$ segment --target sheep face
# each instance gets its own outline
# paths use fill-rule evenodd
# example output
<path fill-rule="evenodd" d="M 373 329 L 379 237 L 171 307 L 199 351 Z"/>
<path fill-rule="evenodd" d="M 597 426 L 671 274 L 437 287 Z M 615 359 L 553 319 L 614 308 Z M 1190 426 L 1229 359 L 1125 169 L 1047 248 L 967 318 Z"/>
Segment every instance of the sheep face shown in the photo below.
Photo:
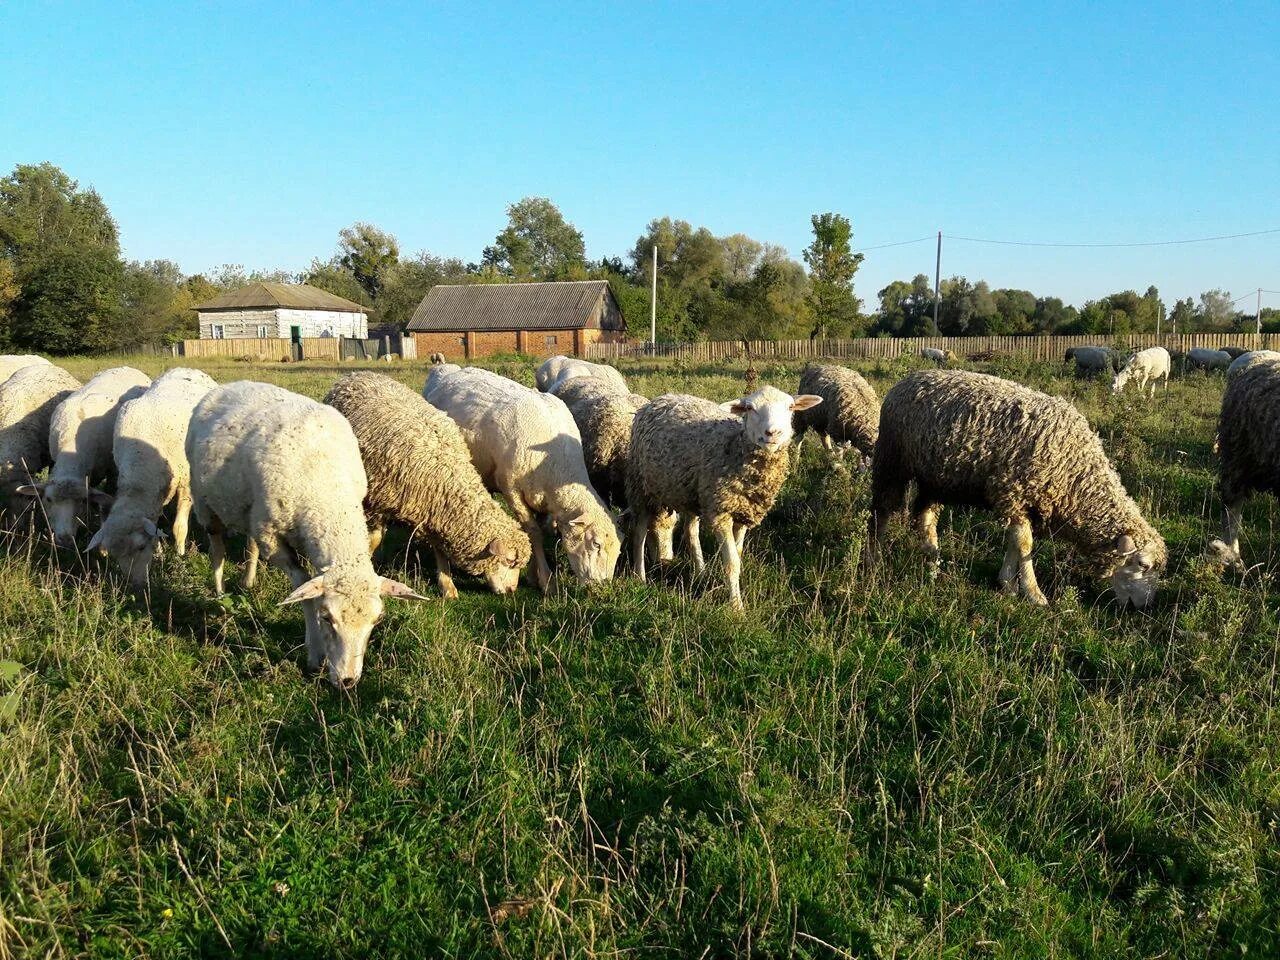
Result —
<path fill-rule="evenodd" d="M 1144 609 L 1152 603 L 1158 586 L 1161 566 L 1154 552 L 1150 547 L 1138 550 L 1132 537 L 1126 534 L 1117 540 L 1117 549 L 1122 558 L 1120 565 L 1115 568 L 1111 575 L 1112 587 L 1122 606 L 1132 603 L 1136 609 Z"/>
<path fill-rule="evenodd" d="M 602 582 L 612 578 L 621 552 L 621 542 L 614 524 L 602 510 L 600 518 L 592 518 L 584 514 L 560 526 L 561 539 L 574 574 L 581 580 L 588 583 Z"/>
<path fill-rule="evenodd" d="M 16 490 L 18 494 L 39 498 L 50 525 L 55 542 L 60 546 L 70 547 L 75 545 L 75 536 L 78 529 L 89 517 L 93 509 L 109 507 L 113 498 L 80 482 L 63 480 L 23 485 Z"/>
<path fill-rule="evenodd" d="M 1114 378 L 1112 390 L 1114 394 L 1120 394 L 1132 376 L 1130 369 L 1126 367 Z"/>
<path fill-rule="evenodd" d="M 814 407 L 822 402 L 822 398 L 815 395 L 803 395 L 794 397 L 770 386 L 766 386 L 728 405 L 729 411 L 741 417 L 747 439 L 755 446 L 772 453 L 785 448 L 793 437 L 793 413 Z"/>
<path fill-rule="evenodd" d="M 311 629 L 308 638 L 311 654 L 321 653 L 327 662 L 330 682 L 336 687 L 349 689 L 357 683 L 362 673 L 365 654 L 373 627 L 384 615 L 384 597 L 424 599 L 405 584 L 379 576 L 371 570 L 366 573 L 362 571 L 332 571 L 307 581 L 281 602 L 281 606 L 306 601 L 314 601 L 309 615 Z M 319 631 L 317 636 L 311 636 L 311 630 Z"/>
<path fill-rule="evenodd" d="M 118 529 L 108 523 L 98 530 L 88 545 L 88 552 L 98 551 L 101 556 L 110 556 L 124 573 L 133 587 L 140 589 L 147 587 L 150 566 L 156 552 L 161 532 L 152 521 L 144 518 L 140 528 Z"/>
<path fill-rule="evenodd" d="M 500 539 L 495 538 L 488 546 L 483 573 L 493 592 L 500 595 L 514 593 L 517 589 L 521 571 L 529 559 L 531 549 L 526 545 L 522 551 L 517 545 L 504 544 Z"/>

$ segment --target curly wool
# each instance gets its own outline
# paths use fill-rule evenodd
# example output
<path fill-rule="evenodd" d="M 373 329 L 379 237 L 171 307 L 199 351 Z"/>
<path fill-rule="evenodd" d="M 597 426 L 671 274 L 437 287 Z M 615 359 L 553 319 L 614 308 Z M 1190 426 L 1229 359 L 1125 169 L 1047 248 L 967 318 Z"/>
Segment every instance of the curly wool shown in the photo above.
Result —
<path fill-rule="evenodd" d="M 639 394 L 617 392 L 613 385 L 593 377 L 574 377 L 559 384 L 556 394 L 567 406 L 581 434 L 584 460 L 593 486 L 607 502 L 620 506 L 626 502 L 625 480 L 632 425 L 637 411 L 649 401 Z"/>
<path fill-rule="evenodd" d="M 615 392 L 629 393 L 629 388 L 622 374 L 614 367 L 604 364 L 599 364 L 573 357 L 558 355 L 549 358 L 541 364 L 535 374 L 535 382 L 539 391 L 558 394 L 560 386 L 574 378 L 593 378 L 610 387 Z"/>
<path fill-rule="evenodd" d="M 527 565 L 531 554 L 530 539 L 491 496 L 472 464 L 469 450 L 455 422 L 405 385 L 384 375 L 362 372 L 342 377 L 324 399 L 347 419 L 356 435 L 369 482 L 364 508 L 369 516 L 404 523 L 444 552 L 452 564 L 473 575 L 482 576 L 514 554 L 520 567 Z M 496 556 L 489 548 L 494 540 L 501 546 Z"/>
<path fill-rule="evenodd" d="M 119 367 L 103 371 L 69 395 L 55 410 L 50 420 L 49 449 L 54 465 L 49 477 L 51 490 L 66 492 L 69 497 L 83 495 L 85 483 L 94 484 L 114 476 L 112 445 L 115 425 L 122 404 L 142 395 L 152 380 L 135 368 Z"/>
<path fill-rule="evenodd" d="M 17 486 L 29 482 L 34 475 L 50 465 L 49 441 L 50 423 L 54 410 L 74 391 L 81 387 L 81 383 L 61 368 L 47 363 L 23 366 L 0 384 L 0 491 L 7 497 L 12 496 Z"/>
<path fill-rule="evenodd" d="M 771 509 L 789 471 L 788 449 L 770 452 L 751 443 L 744 430 L 742 419 L 711 401 L 690 395 L 666 394 L 651 401 L 635 414 L 626 479 L 628 503 L 635 509 L 657 516 L 670 511 L 697 515 L 710 526 L 726 516 L 736 524 L 753 527 L 760 523 Z"/>
<path fill-rule="evenodd" d="M 51 365 L 47 359 L 36 355 L 0 355 L 0 384 L 8 380 L 14 373 L 29 366 L 44 365 Z"/>
<path fill-rule="evenodd" d="M 808 364 L 801 373 L 798 393 L 822 396 L 822 404 L 794 414 L 794 426 L 798 438 L 811 429 L 837 443 L 847 442 L 868 456 L 874 448 L 879 426 L 880 404 L 874 390 L 859 373 L 836 365 Z"/>
<path fill-rule="evenodd" d="M 1280 358 L 1261 358 L 1241 367 L 1228 382 L 1223 398 L 1218 425 L 1219 483 L 1222 498 L 1227 507 L 1236 507 L 1253 492 L 1267 492 L 1280 496 Z"/>
<path fill-rule="evenodd" d="M 1126 492 L 1099 439 L 1086 420 L 1070 403 L 1000 378 L 964 371 L 933 370 L 913 373 L 894 386 L 884 398 L 873 468 L 873 498 L 877 508 L 898 509 L 908 484 L 915 482 L 920 500 L 943 504 L 973 504 L 989 508 L 1007 523 L 1028 518 L 1050 531 L 1062 533 L 1097 570 L 1111 570 L 1117 562 L 1116 543 L 1122 535 L 1129 534 L 1139 550 L 1150 550 L 1157 565 L 1165 563 L 1166 544 Z"/>

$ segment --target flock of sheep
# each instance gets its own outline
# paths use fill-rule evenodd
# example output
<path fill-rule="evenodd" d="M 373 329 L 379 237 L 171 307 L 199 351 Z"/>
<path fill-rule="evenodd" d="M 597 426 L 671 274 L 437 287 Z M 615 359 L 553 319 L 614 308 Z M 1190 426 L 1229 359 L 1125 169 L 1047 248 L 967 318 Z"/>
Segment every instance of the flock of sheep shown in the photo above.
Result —
<path fill-rule="evenodd" d="M 32 496 L 58 545 L 74 547 L 79 531 L 96 526 L 87 549 L 111 557 L 137 589 L 146 587 L 165 506 L 174 503 L 173 541 L 183 555 L 191 511 L 207 532 L 215 592 L 223 592 L 226 534 L 247 539 L 243 584 L 253 586 L 259 557 L 288 573 L 294 588 L 283 604 L 303 604 L 309 667 L 327 667 L 333 684 L 351 687 L 361 675 L 367 642 L 388 598 L 421 598 L 410 586 L 376 573 L 372 559 L 388 523 L 397 522 L 434 551 L 443 596 L 454 597 L 453 568 L 486 580 L 495 593 L 512 593 L 527 565 L 543 591 L 553 582 L 544 534 L 557 535 L 574 576 L 588 584 L 611 579 L 629 539 L 631 572 L 643 580 L 650 556 L 670 561 L 681 520 L 690 559 L 702 571 L 701 528 L 705 526 L 717 542 L 732 605 L 741 608 L 741 558 L 747 533 L 768 514 L 790 470 L 792 440 L 813 430 L 829 449 L 852 447 L 871 460 L 872 504 L 868 543 L 870 560 L 892 516 L 907 509 L 930 560 L 938 561 L 937 519 L 944 504 L 977 504 L 994 512 L 1007 529 L 1000 586 L 1043 605 L 1031 560 L 1033 526 L 1067 538 L 1124 603 L 1148 606 L 1167 560 L 1166 544 L 1130 498 L 1091 426 L 1070 403 L 1004 379 L 962 370 L 934 369 L 909 374 L 880 400 L 860 374 L 840 366 L 809 364 L 794 396 L 768 385 L 724 403 L 678 393 L 650 399 L 632 393 L 616 368 L 555 356 L 538 368 L 534 390 L 490 371 L 433 361 L 421 395 L 387 376 L 363 371 L 341 377 L 321 403 L 272 385 L 247 381 L 220 386 L 201 371 L 175 367 L 152 381 L 129 366 L 105 370 L 84 384 L 40 357 L 0 357 L 0 492 L 13 512 Z M 1224 563 L 1239 563 L 1240 506 L 1249 492 L 1280 491 L 1280 354 L 1262 351 L 1232 360 L 1218 433 L 1225 532 L 1211 547 Z M 1136 354 L 1118 370 L 1113 388 L 1154 386 L 1170 372 L 1169 352 L 1156 347 Z M 1100 348 L 1077 348 L 1066 358 L 1092 370 Z"/>

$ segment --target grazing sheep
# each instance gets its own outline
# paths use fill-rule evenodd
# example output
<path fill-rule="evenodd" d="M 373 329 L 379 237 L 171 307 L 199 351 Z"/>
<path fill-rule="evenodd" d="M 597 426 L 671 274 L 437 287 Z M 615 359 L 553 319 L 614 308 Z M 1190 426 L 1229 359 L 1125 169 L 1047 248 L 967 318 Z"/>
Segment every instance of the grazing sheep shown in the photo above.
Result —
<path fill-rule="evenodd" d="M 559 385 L 570 379 L 577 377 L 593 377 L 613 386 L 616 391 L 630 393 L 624 377 L 615 367 L 561 355 L 548 358 L 538 369 L 535 378 L 538 390 L 549 393 L 557 393 Z"/>
<path fill-rule="evenodd" d="M 1228 381 L 1223 397 L 1218 426 L 1219 490 L 1224 510 L 1222 537 L 1210 542 L 1210 549 L 1225 563 L 1241 566 L 1239 542 L 1243 503 L 1254 491 L 1280 496 L 1280 363 L 1270 360 L 1258 360 L 1240 368 Z"/>
<path fill-rule="evenodd" d="M 424 391 L 427 401 L 445 412 L 457 422 L 471 452 L 471 459 L 487 487 L 502 494 L 531 539 L 536 581 L 544 591 L 551 585 L 551 570 L 545 552 L 538 516 L 550 516 L 559 532 L 574 573 L 584 582 L 595 582 L 612 579 L 621 547 L 614 521 L 590 481 L 584 459 L 581 435 L 568 409 L 558 397 L 533 390 L 497 374 L 474 367 L 447 372 L 435 367 Z"/>
<path fill-rule="evenodd" d="M 36 355 L 0 355 L 0 383 L 2 383 L 19 370 L 34 365 L 51 365 L 47 359 Z"/>
<path fill-rule="evenodd" d="M 1233 346 L 1225 346 L 1219 349 L 1226 353 L 1234 360 L 1251 351 L 1246 348 Z"/>
<path fill-rule="evenodd" d="M 214 389 L 202 399 L 193 412 L 186 442 L 195 515 L 210 535 L 210 559 L 216 592 L 223 592 L 224 531 L 241 532 L 250 538 L 262 556 L 288 574 L 295 589 L 280 605 L 303 603 L 309 668 L 317 671 L 327 659 L 330 680 L 335 686 L 351 687 L 359 680 L 370 633 L 383 612 L 383 597 L 424 599 L 400 582 L 379 576 L 372 567 L 362 504 L 368 489 L 357 440 L 348 422 L 336 410 L 273 385 L 242 381 Z M 304 562 L 311 566 L 314 576 L 304 570 Z"/>
<path fill-rule="evenodd" d="M 699 520 L 706 523 L 718 537 L 732 607 L 742 609 L 740 585 L 741 555 L 747 530 L 759 524 L 771 508 L 790 468 L 787 447 L 793 435 L 793 415 L 822 403 L 822 397 L 806 395 L 793 397 L 768 385 L 734 402 L 728 410 L 714 402 L 687 395 L 667 394 L 652 401 L 635 414 L 627 474 L 627 499 L 634 516 L 632 539 L 633 567 L 640 580 L 645 579 L 645 549 L 651 523 L 674 512 L 687 514 L 689 545 L 700 571 L 703 565 L 698 536 Z"/>
<path fill-rule="evenodd" d="M 430 362 L 434 365 L 444 364 L 446 361 L 445 355 L 441 352 L 433 352 L 430 356 Z"/>
<path fill-rule="evenodd" d="M 17 495 L 19 486 L 32 483 L 34 475 L 51 464 L 49 437 L 50 420 L 56 407 L 82 384 L 59 366 L 43 363 L 20 368 L 0 384 L 0 492 L 7 507 L 15 511 L 19 509 L 19 498 L 25 506 L 31 500 Z"/>
<path fill-rule="evenodd" d="M 136 588 L 145 588 L 160 532 L 156 524 L 165 506 L 174 501 L 173 539 L 178 556 L 185 555 L 191 502 L 190 473 L 185 447 L 189 423 L 196 404 L 218 385 L 206 374 L 196 369 L 174 368 L 157 377 L 142 395 L 121 405 L 114 429 L 112 447 L 117 476 L 117 491 L 113 501 L 98 491 L 112 505 L 108 516 L 87 547 L 90 552 L 97 549 L 114 560 Z"/>
<path fill-rule="evenodd" d="M 373 525 L 372 545 L 375 549 L 389 520 L 404 523 L 430 544 L 435 554 L 440 590 L 447 599 L 458 596 L 451 574 L 454 563 L 469 575 L 484 576 L 496 594 L 515 592 L 520 572 L 531 558 L 530 538 L 490 495 L 472 464 L 468 448 L 455 422 L 405 385 L 380 374 L 354 373 L 340 379 L 324 399 L 352 424 L 369 482 L 363 508 Z"/>
<path fill-rule="evenodd" d="M 955 353 L 950 350 L 932 347 L 925 347 L 920 349 L 920 354 L 922 358 L 931 360 L 940 365 L 955 362 L 958 358 Z"/>
<path fill-rule="evenodd" d="M 625 476 L 632 424 L 636 413 L 649 400 L 641 395 L 616 392 L 612 385 L 593 377 L 575 377 L 560 383 L 555 394 L 566 404 L 581 434 L 584 460 L 592 485 L 606 502 L 617 507 L 625 507 Z"/>
<path fill-rule="evenodd" d="M 1109 372 L 1116 373 L 1120 371 L 1120 360 L 1115 351 L 1107 347 L 1082 346 L 1071 348 L 1067 351 L 1068 359 L 1074 359 L 1075 363 L 1076 375 L 1080 377 L 1090 377 Z"/>
<path fill-rule="evenodd" d="M 1230 366 L 1233 358 L 1226 352 L 1214 349 L 1199 347 L 1189 349 L 1186 360 L 1192 367 L 1208 371 L 1227 370 Z"/>
<path fill-rule="evenodd" d="M 916 485 L 911 511 L 931 559 L 938 558 L 937 517 L 942 504 L 976 504 L 994 511 L 1007 527 L 1007 549 L 998 580 L 1006 591 L 1014 590 L 1015 577 L 1022 592 L 1037 605 L 1047 602 L 1037 583 L 1031 561 L 1032 521 L 1066 537 L 1102 572 L 1109 574 L 1118 599 L 1141 608 L 1151 603 L 1167 555 L 1164 541 L 1129 497 L 1089 422 L 1069 403 L 997 377 L 963 371 L 922 371 L 907 376 L 885 395 L 873 466 L 871 544 L 880 544 L 890 516 L 904 508 L 909 484 Z"/>
<path fill-rule="evenodd" d="M 433 361 L 427 372 L 423 395 L 433 388 L 439 378 L 446 377 L 468 368 L 442 361 L 438 363 Z"/>
<path fill-rule="evenodd" d="M 1144 391 L 1149 382 L 1151 386 L 1151 397 L 1155 395 L 1157 384 L 1162 378 L 1167 389 L 1171 366 L 1170 353 L 1164 347 L 1153 347 L 1138 352 L 1131 357 L 1113 381 L 1113 392 L 1118 394 L 1122 392 L 1129 381 L 1133 380 L 1138 384 L 1140 392 Z"/>
<path fill-rule="evenodd" d="M 47 481 L 20 486 L 17 493 L 41 498 L 56 542 L 64 546 L 73 546 L 77 525 L 86 517 L 91 506 L 105 507 L 110 505 L 110 497 L 93 488 L 97 484 L 114 477 L 112 446 L 114 428 L 121 404 L 141 395 L 152 381 L 138 370 L 128 367 L 117 367 L 100 372 L 82 387 L 72 392 L 55 410 L 50 421 L 49 448 L 54 464 Z"/>
<path fill-rule="evenodd" d="M 836 444 L 851 445 L 865 455 L 870 455 L 874 448 L 879 422 L 879 401 L 874 390 L 860 374 L 842 366 L 817 364 L 808 364 L 802 371 L 799 383 L 799 394 L 821 396 L 823 403 L 797 413 L 793 422 L 797 441 L 802 442 L 807 431 L 812 430 L 819 434 L 828 451 Z"/>
<path fill-rule="evenodd" d="M 1266 350 L 1258 350 L 1244 353 L 1235 358 L 1228 368 L 1227 373 L 1228 382 L 1245 369 L 1256 363 L 1273 361 L 1280 358 L 1280 351 Z"/>

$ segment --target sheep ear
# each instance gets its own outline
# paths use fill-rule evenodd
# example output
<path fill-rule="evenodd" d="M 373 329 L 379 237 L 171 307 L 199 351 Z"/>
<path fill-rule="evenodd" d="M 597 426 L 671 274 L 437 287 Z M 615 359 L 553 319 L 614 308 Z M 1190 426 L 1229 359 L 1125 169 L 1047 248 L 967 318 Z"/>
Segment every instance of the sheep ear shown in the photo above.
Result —
<path fill-rule="evenodd" d="M 500 557 L 502 554 L 502 544 L 499 538 L 494 538 L 488 545 L 486 549 L 488 554 L 494 557 Z"/>
<path fill-rule="evenodd" d="M 747 412 L 755 408 L 750 400 L 746 398 L 741 398 L 737 400 L 729 402 L 726 408 L 729 412 L 739 416 L 745 416 Z"/>
<path fill-rule="evenodd" d="M 1116 545 L 1117 551 L 1123 555 L 1128 555 L 1137 551 L 1136 544 L 1131 535 L 1127 534 L 1123 534 L 1117 538 Z"/>
<path fill-rule="evenodd" d="M 103 528 L 99 528 L 94 534 L 90 541 L 86 549 L 86 553 L 91 553 L 100 548 L 104 537 L 104 532 Z"/>
<path fill-rule="evenodd" d="M 399 599 L 410 599 L 425 600 L 429 598 L 419 594 L 407 585 L 395 580 L 383 577 L 380 581 L 380 593 L 384 596 Z"/>
<path fill-rule="evenodd" d="M 568 521 L 568 525 L 572 527 L 580 527 L 587 526 L 589 522 L 585 515 L 581 515 Z"/>
<path fill-rule="evenodd" d="M 324 590 L 323 575 L 319 575 L 299 586 L 290 595 L 280 602 L 279 607 L 298 603 L 303 601 L 315 599 L 322 595 Z"/>
<path fill-rule="evenodd" d="M 143 531 L 149 537 L 153 539 L 161 539 L 164 535 L 154 522 L 149 519 L 144 518 L 142 524 Z"/>
<path fill-rule="evenodd" d="M 101 507 L 109 507 L 113 505 L 115 498 L 111 495 L 95 488 L 88 489 L 88 499 L 95 505 Z"/>
<path fill-rule="evenodd" d="M 792 411 L 801 411 L 809 409 L 823 403 L 822 397 L 815 395 L 801 395 L 793 398 Z"/>
<path fill-rule="evenodd" d="M 46 483 L 38 483 L 36 484 L 25 484 L 18 487 L 15 492 L 20 495 L 31 497 L 40 497 L 47 485 Z"/>

